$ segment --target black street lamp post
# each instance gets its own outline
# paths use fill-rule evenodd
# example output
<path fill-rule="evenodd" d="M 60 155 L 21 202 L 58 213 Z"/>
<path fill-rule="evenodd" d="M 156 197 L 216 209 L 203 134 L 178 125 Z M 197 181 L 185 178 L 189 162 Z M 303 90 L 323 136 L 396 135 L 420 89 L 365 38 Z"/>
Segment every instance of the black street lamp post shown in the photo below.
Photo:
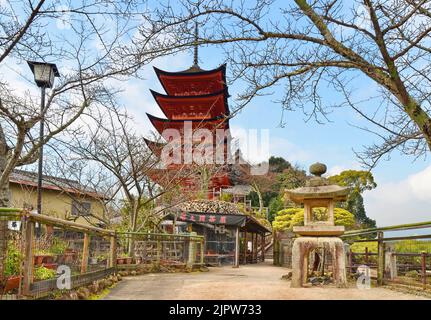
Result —
<path fill-rule="evenodd" d="M 40 113 L 41 117 L 40 121 L 39 140 L 40 145 L 39 148 L 38 171 L 37 196 L 37 213 L 41 215 L 42 209 L 42 191 L 43 149 L 44 124 L 45 102 L 45 94 L 46 88 L 52 88 L 54 84 L 54 78 L 60 76 L 56 65 L 51 63 L 28 61 L 29 66 L 34 75 L 34 79 L 37 86 L 41 88 L 41 98 Z"/>

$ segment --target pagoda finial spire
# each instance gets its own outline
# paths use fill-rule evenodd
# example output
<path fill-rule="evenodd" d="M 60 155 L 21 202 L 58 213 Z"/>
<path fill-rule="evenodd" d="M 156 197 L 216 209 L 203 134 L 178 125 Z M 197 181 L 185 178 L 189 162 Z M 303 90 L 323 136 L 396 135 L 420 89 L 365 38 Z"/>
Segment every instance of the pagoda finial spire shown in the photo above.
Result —
<path fill-rule="evenodd" d="M 199 22 L 195 21 L 195 33 L 194 50 L 194 66 L 198 66 L 198 23 Z"/>

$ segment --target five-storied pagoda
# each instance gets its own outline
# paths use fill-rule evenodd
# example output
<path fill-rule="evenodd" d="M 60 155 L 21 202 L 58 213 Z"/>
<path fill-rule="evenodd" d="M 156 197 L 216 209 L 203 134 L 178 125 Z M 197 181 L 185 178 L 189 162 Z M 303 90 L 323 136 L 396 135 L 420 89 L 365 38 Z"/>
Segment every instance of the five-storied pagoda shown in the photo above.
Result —
<path fill-rule="evenodd" d="M 226 83 L 225 72 L 226 64 L 212 70 L 202 70 L 198 64 L 198 50 L 196 45 L 194 51 L 194 64 L 189 69 L 178 72 L 169 72 L 154 68 L 158 78 L 167 94 L 158 93 L 151 90 L 153 96 L 166 118 L 160 118 L 147 114 L 152 124 L 161 136 L 166 129 L 176 129 L 181 135 L 181 155 L 180 163 L 170 163 L 162 168 L 153 170 L 151 177 L 157 183 L 163 187 L 167 184 L 177 184 L 185 191 L 193 192 L 200 191 L 208 191 L 208 198 L 212 198 L 215 190 L 228 187 L 232 185 L 229 178 L 227 162 L 228 158 L 230 137 L 229 126 L 228 89 Z M 211 135 L 213 155 L 211 157 L 215 160 L 208 164 L 198 164 L 185 160 L 191 158 L 191 154 L 195 152 L 199 144 L 202 149 L 203 138 L 194 137 L 189 149 L 186 144 L 188 137 L 185 128 L 190 128 L 193 135 L 200 129 L 206 129 Z M 163 149 L 168 141 L 159 142 L 146 140 L 148 146 L 156 157 L 160 158 L 163 153 Z M 202 179 L 206 179 L 205 190 L 202 190 Z M 219 134 L 224 131 L 223 137 Z M 208 177 L 202 177 L 205 173 Z"/>

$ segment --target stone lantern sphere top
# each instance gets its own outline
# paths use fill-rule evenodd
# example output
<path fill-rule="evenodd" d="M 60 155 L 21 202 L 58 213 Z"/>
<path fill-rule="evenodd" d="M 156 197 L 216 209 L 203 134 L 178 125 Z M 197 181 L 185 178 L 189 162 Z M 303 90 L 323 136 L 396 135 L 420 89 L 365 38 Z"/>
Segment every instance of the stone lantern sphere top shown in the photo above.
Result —
<path fill-rule="evenodd" d="M 309 167 L 309 169 L 310 173 L 316 176 L 321 177 L 327 171 L 327 167 L 326 165 L 322 163 L 317 162 L 313 164 Z"/>
<path fill-rule="evenodd" d="M 319 199 L 332 199 L 335 201 L 345 201 L 350 189 L 349 187 L 344 187 L 336 185 L 330 184 L 328 180 L 322 176 L 327 170 L 326 165 L 318 162 L 311 165 L 309 169 L 310 172 L 313 176 L 309 178 L 306 182 L 304 187 L 300 187 L 295 189 L 289 189 L 285 191 L 289 199 L 296 203 L 304 203 L 304 200 Z"/>

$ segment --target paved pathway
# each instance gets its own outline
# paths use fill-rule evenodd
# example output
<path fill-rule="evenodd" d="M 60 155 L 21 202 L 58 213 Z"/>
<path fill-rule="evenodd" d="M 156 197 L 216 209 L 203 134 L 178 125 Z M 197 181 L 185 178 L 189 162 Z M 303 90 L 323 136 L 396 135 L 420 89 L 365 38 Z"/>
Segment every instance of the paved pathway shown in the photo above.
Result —
<path fill-rule="evenodd" d="M 382 288 L 372 288 L 368 290 L 362 290 L 355 288 L 341 289 L 329 287 L 295 288 L 290 288 L 290 281 L 281 280 L 281 276 L 287 273 L 287 268 L 275 267 L 267 262 L 265 263 L 243 266 L 234 269 L 230 266 L 210 268 L 210 272 L 151 274 L 132 277 L 125 277 L 104 299 L 111 300 L 119 299 L 126 300 L 139 300 L 152 299 L 156 300 L 195 299 L 213 299 L 218 300 L 241 299 L 274 299 L 278 300 L 299 299 L 408 299 L 425 299 L 422 297 Z"/>

